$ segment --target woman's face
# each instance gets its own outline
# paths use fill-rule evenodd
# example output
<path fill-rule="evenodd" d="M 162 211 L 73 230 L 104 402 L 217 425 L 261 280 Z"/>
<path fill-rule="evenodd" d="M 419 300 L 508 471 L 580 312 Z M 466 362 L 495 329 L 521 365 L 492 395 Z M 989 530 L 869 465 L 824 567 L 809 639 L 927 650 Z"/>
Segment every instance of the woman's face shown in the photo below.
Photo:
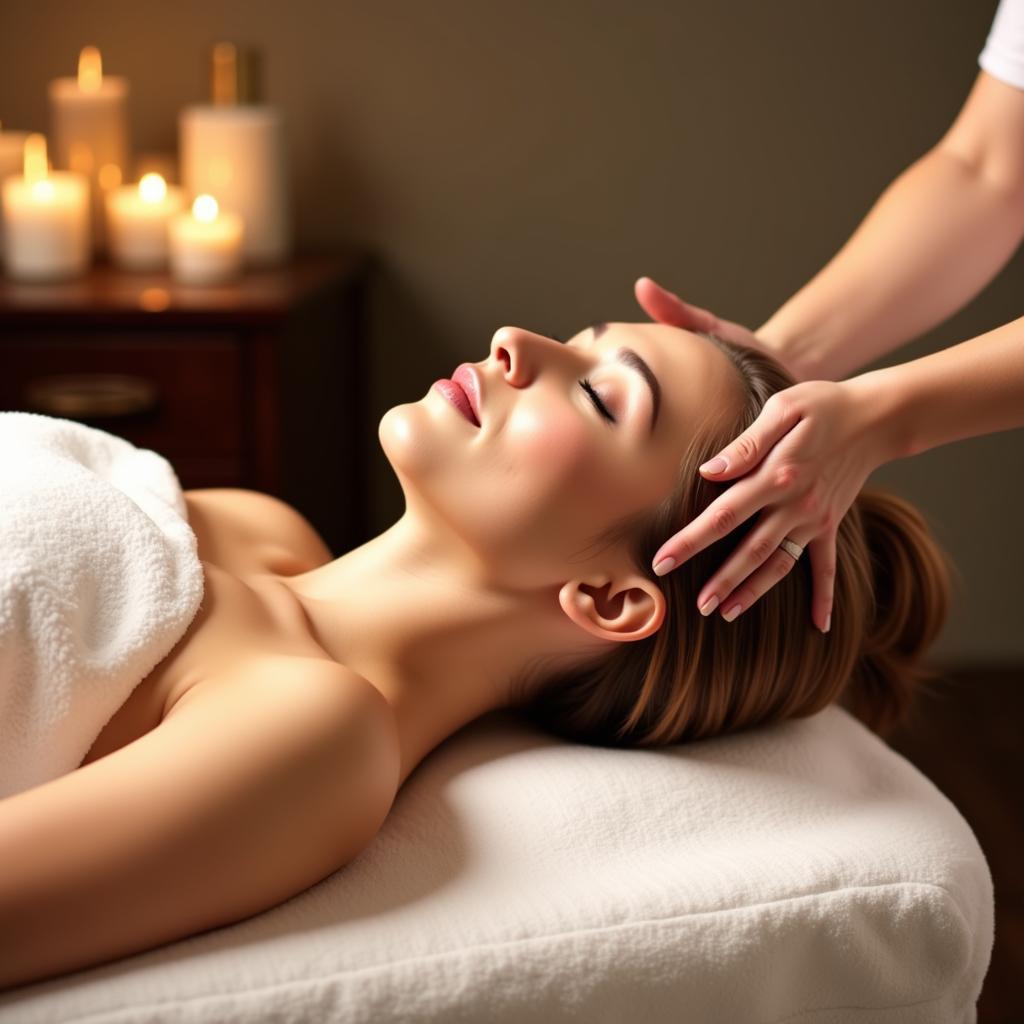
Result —
<path fill-rule="evenodd" d="M 684 448 L 704 422 L 740 400 L 734 368 L 723 352 L 698 334 L 660 324 L 608 323 L 586 328 L 564 343 L 517 327 L 502 327 L 493 335 L 488 359 L 471 365 L 479 387 L 479 426 L 467 419 L 435 385 L 422 400 L 388 409 L 378 426 L 381 443 L 412 506 L 454 531 L 500 579 L 519 587 L 561 582 L 585 566 L 579 559 L 589 540 L 623 516 L 651 507 L 670 493 Z M 604 416 L 584 384 L 585 379 L 614 421 Z M 653 379 L 649 384 L 640 362 L 647 366 Z"/>

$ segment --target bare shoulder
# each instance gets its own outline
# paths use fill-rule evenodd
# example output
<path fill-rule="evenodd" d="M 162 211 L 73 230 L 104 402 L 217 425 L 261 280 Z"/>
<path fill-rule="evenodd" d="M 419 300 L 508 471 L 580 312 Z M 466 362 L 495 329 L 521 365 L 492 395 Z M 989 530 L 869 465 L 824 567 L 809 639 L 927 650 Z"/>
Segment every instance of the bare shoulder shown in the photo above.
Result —
<path fill-rule="evenodd" d="M 378 792 L 389 804 L 396 791 L 400 758 L 397 726 L 392 709 L 381 693 L 368 680 L 342 665 L 322 659 L 286 656 L 243 661 L 231 672 L 197 682 L 175 704 L 161 725 L 174 718 L 182 728 L 204 729 L 216 723 L 253 719 L 264 723 L 266 743 L 250 752 L 254 758 L 284 756 L 284 751 L 292 747 L 310 757 L 322 755 L 331 762 L 331 770 L 323 777 L 326 786 L 345 786 L 355 775 L 365 782 L 370 775 L 379 780 Z"/>
<path fill-rule="evenodd" d="M 295 508 L 276 496 L 253 490 L 238 488 L 202 488 L 183 491 L 189 522 L 197 536 L 201 557 L 235 572 L 252 571 L 268 562 L 273 563 L 272 570 L 286 574 L 305 571 L 331 561 L 334 556 L 312 524 Z"/>
<path fill-rule="evenodd" d="M 389 706 L 370 683 L 339 665 L 284 656 L 240 666 L 234 675 L 201 681 L 188 692 L 156 728 L 123 747 L 68 774 L 0 802 L 0 921 L 0 988 L 104 962 L 248 917 L 289 898 L 347 864 L 371 842 L 388 814 L 397 789 L 399 762 L 397 735 Z"/>

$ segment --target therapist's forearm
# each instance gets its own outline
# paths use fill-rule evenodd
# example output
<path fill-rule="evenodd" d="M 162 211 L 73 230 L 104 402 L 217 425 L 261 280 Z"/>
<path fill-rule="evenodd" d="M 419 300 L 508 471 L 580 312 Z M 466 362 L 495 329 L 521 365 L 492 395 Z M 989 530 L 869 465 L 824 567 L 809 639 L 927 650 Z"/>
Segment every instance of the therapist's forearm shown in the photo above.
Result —
<path fill-rule="evenodd" d="M 1024 316 L 1001 327 L 951 347 L 902 364 L 871 371 L 852 378 L 847 383 L 862 390 L 867 400 L 883 411 L 882 427 L 887 434 L 891 459 L 912 456 L 944 444 L 981 435 L 1024 427 Z"/>
<path fill-rule="evenodd" d="M 844 246 L 820 272 L 783 305 L 755 333 L 801 369 L 803 378 L 839 380 L 946 319 L 976 295 L 1008 261 L 1024 234 L 1024 190 L 992 182 L 981 169 L 938 144 L 891 183 Z"/>

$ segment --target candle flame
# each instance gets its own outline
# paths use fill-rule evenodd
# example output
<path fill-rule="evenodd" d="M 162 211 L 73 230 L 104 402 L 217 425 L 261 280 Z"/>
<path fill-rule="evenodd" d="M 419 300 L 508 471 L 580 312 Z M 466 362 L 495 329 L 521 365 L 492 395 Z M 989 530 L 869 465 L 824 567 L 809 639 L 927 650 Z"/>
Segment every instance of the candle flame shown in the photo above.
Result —
<path fill-rule="evenodd" d="M 47 177 L 48 170 L 47 155 L 47 147 L 45 135 L 38 133 L 32 133 L 26 139 L 24 144 L 23 165 L 24 178 L 30 185 Z"/>
<path fill-rule="evenodd" d="M 160 203 L 165 197 L 166 193 L 166 182 L 160 174 L 151 172 L 142 176 L 139 182 L 138 189 L 140 197 L 144 202 Z"/>
<path fill-rule="evenodd" d="M 195 198 L 192 207 L 192 213 L 196 220 L 207 223 L 211 222 L 217 218 L 219 211 L 219 206 L 216 199 L 212 195 L 206 194 L 201 194 Z"/>
<path fill-rule="evenodd" d="M 102 61 L 100 52 L 97 47 L 89 45 L 82 48 L 79 59 L 78 68 L 78 88 L 85 92 L 95 92 L 100 89 L 102 82 Z"/>
<path fill-rule="evenodd" d="M 53 200 L 55 192 L 53 181 L 47 178 L 42 178 L 31 183 L 31 192 L 33 199 L 43 202 L 48 202 Z"/>

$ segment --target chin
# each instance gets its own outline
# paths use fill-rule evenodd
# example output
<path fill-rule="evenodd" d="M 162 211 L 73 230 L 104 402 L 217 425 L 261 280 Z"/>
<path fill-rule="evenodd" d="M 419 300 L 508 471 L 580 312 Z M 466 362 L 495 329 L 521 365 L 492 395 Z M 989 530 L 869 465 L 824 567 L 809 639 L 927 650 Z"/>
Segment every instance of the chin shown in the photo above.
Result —
<path fill-rule="evenodd" d="M 449 463 L 451 458 L 450 441 L 438 427 L 423 401 L 392 406 L 384 414 L 378 424 L 378 439 L 386 457 L 405 488 L 407 479 L 422 480 L 436 473 L 439 468 Z"/>
<path fill-rule="evenodd" d="M 380 419 L 378 427 L 378 437 L 385 448 L 393 444 L 407 444 L 416 441 L 428 426 L 423 402 L 407 402 L 390 407 Z"/>

